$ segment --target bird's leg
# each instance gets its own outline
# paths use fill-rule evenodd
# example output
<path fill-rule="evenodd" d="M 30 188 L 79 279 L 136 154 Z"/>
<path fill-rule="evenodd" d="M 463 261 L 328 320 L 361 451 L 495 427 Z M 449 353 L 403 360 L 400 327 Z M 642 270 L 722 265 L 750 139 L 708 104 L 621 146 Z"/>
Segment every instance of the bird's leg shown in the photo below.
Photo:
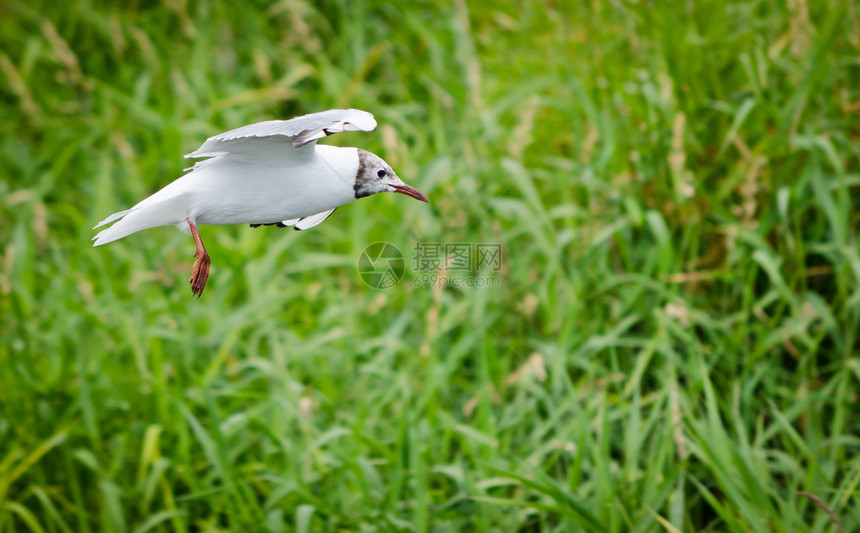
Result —
<path fill-rule="evenodd" d="M 210 265 L 210 258 L 201 240 L 197 227 L 190 219 L 186 219 L 189 224 L 190 229 L 196 245 L 195 260 L 190 281 L 193 294 L 199 298 L 204 290 L 209 275 Z"/>

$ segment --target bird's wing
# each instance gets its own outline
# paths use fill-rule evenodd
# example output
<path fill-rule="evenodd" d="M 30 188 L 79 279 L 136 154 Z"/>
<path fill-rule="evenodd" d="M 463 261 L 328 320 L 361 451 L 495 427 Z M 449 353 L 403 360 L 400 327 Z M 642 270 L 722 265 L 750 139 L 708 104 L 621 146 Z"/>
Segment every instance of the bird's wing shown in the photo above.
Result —
<path fill-rule="evenodd" d="M 297 219 L 285 220 L 281 222 L 284 226 L 293 226 L 295 230 L 305 230 L 315 226 L 323 222 L 334 212 L 336 208 L 322 212 Z"/>
<path fill-rule="evenodd" d="M 291 147 L 295 149 L 308 145 L 328 135 L 345 131 L 373 131 L 377 124 L 372 114 L 356 109 L 335 109 L 306 115 L 287 120 L 276 120 L 260 122 L 235 129 L 212 137 L 205 141 L 198 150 L 184 156 L 190 158 L 222 156 L 234 153 L 238 154 L 253 153 L 260 147 L 260 139 L 265 139 L 271 142 L 288 142 Z"/>

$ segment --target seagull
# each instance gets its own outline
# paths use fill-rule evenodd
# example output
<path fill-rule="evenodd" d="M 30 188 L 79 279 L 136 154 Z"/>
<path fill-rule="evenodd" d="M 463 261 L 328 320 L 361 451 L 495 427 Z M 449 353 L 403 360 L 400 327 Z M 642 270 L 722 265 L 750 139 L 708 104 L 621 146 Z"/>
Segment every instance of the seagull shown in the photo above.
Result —
<path fill-rule="evenodd" d="M 347 131 L 373 131 L 378 124 L 371 113 L 355 109 L 334 109 L 283 120 L 271 120 L 244 126 L 210 138 L 185 158 L 208 158 L 194 164 L 187 173 L 129 209 L 111 214 L 93 229 L 116 222 L 93 237 L 94 246 L 100 246 L 145 229 L 173 225 L 193 237 L 196 246 L 195 259 L 190 280 L 192 293 L 199 298 L 207 282 L 211 261 L 198 232 L 198 225 L 249 224 L 252 228 L 265 224 L 304 230 L 322 223 L 337 207 L 379 192 L 397 192 L 428 203 L 426 196 L 401 180 L 384 160 L 372 153 L 359 148 L 318 145 L 316 141 L 332 134 Z"/>

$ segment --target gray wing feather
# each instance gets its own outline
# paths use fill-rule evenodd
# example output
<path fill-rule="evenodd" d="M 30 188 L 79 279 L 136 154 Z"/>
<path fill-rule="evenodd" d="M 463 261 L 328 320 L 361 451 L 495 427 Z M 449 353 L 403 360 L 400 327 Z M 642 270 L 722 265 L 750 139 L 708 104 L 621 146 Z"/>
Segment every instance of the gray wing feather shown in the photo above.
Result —
<path fill-rule="evenodd" d="M 356 109 L 335 109 L 306 115 L 287 120 L 276 120 L 260 122 L 235 129 L 212 137 L 203 143 L 199 149 L 185 156 L 187 158 L 212 157 L 244 152 L 257 138 L 274 138 L 278 140 L 289 141 L 292 148 L 300 148 L 328 135 L 345 131 L 373 131 L 377 124 L 372 114 Z"/>

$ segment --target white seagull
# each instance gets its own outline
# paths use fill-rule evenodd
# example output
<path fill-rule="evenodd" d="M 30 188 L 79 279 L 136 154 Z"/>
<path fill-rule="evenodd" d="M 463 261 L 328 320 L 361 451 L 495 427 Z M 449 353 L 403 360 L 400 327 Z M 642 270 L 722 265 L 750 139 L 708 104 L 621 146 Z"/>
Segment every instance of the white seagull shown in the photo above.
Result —
<path fill-rule="evenodd" d="M 199 297 L 203 291 L 209 274 L 210 258 L 201 240 L 197 226 L 236 224 L 291 226 L 298 230 L 308 229 L 322 222 L 338 207 L 354 200 L 380 192 L 397 192 L 428 203 L 426 196 L 400 179 L 385 161 L 374 154 L 358 148 L 317 145 L 316 141 L 328 135 L 345 131 L 373 131 L 377 124 L 372 114 L 356 109 L 336 109 L 306 115 L 287 120 L 272 120 L 244 126 L 210 138 L 185 158 L 210 158 L 196 163 L 189 172 L 129 209 L 112 214 L 94 228 L 118 221 L 94 236 L 94 246 L 103 245 L 142 230 L 160 226 L 175 225 L 182 231 L 193 236 L 196 246 L 195 260 L 190 281 L 193 294 Z"/>

